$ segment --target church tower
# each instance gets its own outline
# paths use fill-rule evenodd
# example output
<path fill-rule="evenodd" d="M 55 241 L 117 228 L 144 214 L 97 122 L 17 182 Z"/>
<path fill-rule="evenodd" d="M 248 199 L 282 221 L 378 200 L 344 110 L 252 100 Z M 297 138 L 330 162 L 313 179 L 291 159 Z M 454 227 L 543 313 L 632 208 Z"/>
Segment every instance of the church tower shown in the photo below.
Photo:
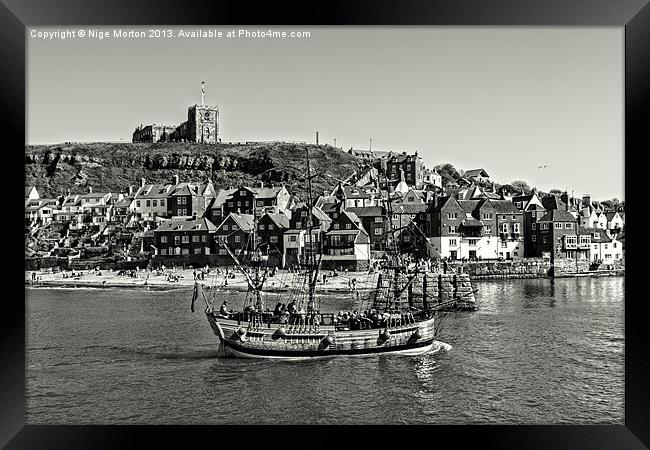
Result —
<path fill-rule="evenodd" d="M 188 121 L 189 135 L 188 137 L 191 142 L 213 144 L 218 142 L 218 106 L 213 106 L 205 105 L 205 91 L 204 82 L 202 82 L 201 93 L 201 105 L 196 104 L 188 108 Z"/>

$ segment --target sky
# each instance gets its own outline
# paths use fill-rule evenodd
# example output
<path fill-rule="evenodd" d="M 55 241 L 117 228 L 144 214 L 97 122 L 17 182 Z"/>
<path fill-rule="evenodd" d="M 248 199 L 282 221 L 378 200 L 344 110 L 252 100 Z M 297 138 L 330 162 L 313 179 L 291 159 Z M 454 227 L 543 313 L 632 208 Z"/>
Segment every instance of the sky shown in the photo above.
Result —
<path fill-rule="evenodd" d="M 271 27 L 272 31 L 309 31 L 309 38 L 286 38 L 226 37 L 229 30 L 268 31 L 270 27 L 154 27 L 171 30 L 173 37 L 118 38 L 112 31 L 146 31 L 152 27 L 119 27 L 32 28 L 27 30 L 27 144 L 50 144 L 64 142 L 129 141 L 137 124 L 179 124 L 186 119 L 188 106 L 201 102 L 201 82 L 205 80 L 206 104 L 218 105 L 220 112 L 220 133 L 223 142 L 275 140 L 314 142 L 318 130 L 320 143 L 367 149 L 371 138 L 373 150 L 418 152 L 427 167 L 448 162 L 463 170 L 483 168 L 500 184 L 522 179 L 541 190 L 560 189 L 601 200 L 613 198 L 624 199 L 624 29 L 620 27 Z M 85 31 L 85 37 L 42 39 L 38 33 L 58 31 Z M 222 31 L 222 37 L 207 38 L 179 37 L 181 29 L 188 32 L 200 30 Z M 108 32 L 111 36 L 101 39 L 88 37 L 90 29 Z"/>

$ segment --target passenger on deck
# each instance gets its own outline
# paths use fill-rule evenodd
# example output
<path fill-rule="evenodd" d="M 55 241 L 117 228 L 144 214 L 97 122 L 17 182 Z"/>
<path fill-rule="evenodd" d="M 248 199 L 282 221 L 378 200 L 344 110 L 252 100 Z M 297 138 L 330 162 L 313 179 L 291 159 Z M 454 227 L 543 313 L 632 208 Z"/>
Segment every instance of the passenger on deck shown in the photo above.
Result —
<path fill-rule="evenodd" d="M 228 304 L 227 300 L 224 300 L 220 308 L 219 314 L 218 316 L 222 318 L 229 318 L 230 313 L 231 313 L 228 309 Z"/>

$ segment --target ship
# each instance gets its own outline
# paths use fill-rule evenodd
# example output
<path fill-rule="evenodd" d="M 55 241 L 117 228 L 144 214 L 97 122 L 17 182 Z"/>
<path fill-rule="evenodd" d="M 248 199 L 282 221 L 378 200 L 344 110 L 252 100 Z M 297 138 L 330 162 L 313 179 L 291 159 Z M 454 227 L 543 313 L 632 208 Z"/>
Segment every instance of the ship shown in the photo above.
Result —
<path fill-rule="evenodd" d="M 307 148 L 308 217 L 307 226 L 310 246 L 300 266 L 289 289 L 273 311 L 265 306 L 264 283 L 268 275 L 267 259 L 261 250 L 256 249 L 245 263 L 223 242 L 222 244 L 248 282 L 248 291 L 242 312 L 228 310 L 228 295 L 212 288 L 206 293 L 203 284 L 196 282 L 192 298 L 192 311 L 195 301 L 201 298 L 206 304 L 205 314 L 218 343 L 217 355 L 221 357 L 297 359 L 386 354 L 423 355 L 441 346 L 436 339 L 436 313 L 453 302 L 429 302 L 424 288 L 419 308 L 414 306 L 411 296 L 413 284 L 421 273 L 407 271 L 395 244 L 382 267 L 378 268 L 377 283 L 365 299 L 368 308 L 350 313 L 321 311 L 321 297 L 315 294 L 321 263 L 312 241 L 311 209 L 313 205 L 311 190 L 312 173 Z M 225 300 L 219 309 L 215 311 L 214 304 L 216 298 Z M 392 200 L 388 192 L 388 206 Z"/>

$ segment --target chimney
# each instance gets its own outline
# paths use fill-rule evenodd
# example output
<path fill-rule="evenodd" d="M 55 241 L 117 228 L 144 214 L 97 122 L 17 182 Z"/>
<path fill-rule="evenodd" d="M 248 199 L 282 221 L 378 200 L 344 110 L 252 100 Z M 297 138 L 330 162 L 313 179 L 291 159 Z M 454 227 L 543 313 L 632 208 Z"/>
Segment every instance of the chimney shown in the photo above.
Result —
<path fill-rule="evenodd" d="M 133 187 L 134 186 L 130 185 L 128 187 L 128 194 L 129 196 L 133 196 Z"/>
<path fill-rule="evenodd" d="M 143 187 L 145 186 L 145 178 L 141 178 L 140 182 L 141 180 L 140 186 Z"/>
<path fill-rule="evenodd" d="M 67 189 L 67 195 L 70 196 L 71 194 L 71 190 L 69 189 Z"/>
<path fill-rule="evenodd" d="M 264 186 L 264 185 L 263 181 L 259 181 L 258 183 L 258 187 L 261 188 L 265 187 Z"/>
<path fill-rule="evenodd" d="M 88 192 L 91 193 L 92 193 L 92 186 L 89 186 L 88 188 Z"/>
<path fill-rule="evenodd" d="M 438 206 L 438 196 L 434 194 L 434 208 L 437 208 Z"/>
<path fill-rule="evenodd" d="M 178 174 L 175 174 L 174 177 L 174 184 L 177 185 L 179 184 L 179 178 Z"/>
<path fill-rule="evenodd" d="M 590 194 L 584 194 L 583 197 L 583 204 L 586 206 L 592 207 L 591 196 Z"/>

